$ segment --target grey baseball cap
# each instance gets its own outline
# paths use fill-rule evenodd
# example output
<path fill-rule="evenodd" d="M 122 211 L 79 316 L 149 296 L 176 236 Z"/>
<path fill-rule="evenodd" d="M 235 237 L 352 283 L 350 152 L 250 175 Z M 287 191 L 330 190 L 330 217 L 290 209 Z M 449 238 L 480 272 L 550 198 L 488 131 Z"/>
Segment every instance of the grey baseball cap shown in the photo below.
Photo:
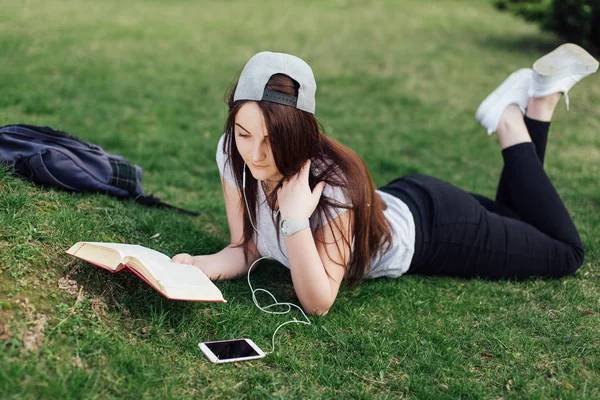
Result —
<path fill-rule="evenodd" d="M 300 58 L 286 53 L 260 52 L 252 57 L 246 64 L 241 73 L 234 96 L 234 101 L 243 100 L 268 101 L 294 107 L 312 114 L 315 114 L 315 102 L 316 84 L 312 70 L 308 64 Z M 266 85 L 271 77 L 276 74 L 284 74 L 295 80 L 299 84 L 298 97 L 281 93 L 265 90 Z"/>

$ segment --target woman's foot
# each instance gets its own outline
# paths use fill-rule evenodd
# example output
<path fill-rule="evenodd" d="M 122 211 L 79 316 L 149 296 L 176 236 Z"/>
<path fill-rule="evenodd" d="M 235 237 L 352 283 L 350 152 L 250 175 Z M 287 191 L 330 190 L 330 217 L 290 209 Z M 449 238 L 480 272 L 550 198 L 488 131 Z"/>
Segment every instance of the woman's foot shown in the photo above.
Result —
<path fill-rule="evenodd" d="M 552 119 L 553 113 L 559 101 L 563 94 L 559 92 L 541 98 L 531 97 L 529 99 L 526 114 L 528 118 L 539 121 L 550 122 Z"/>
<path fill-rule="evenodd" d="M 529 92 L 531 84 L 532 74 L 532 69 L 520 69 L 513 73 L 481 103 L 475 115 L 475 119 L 485 128 L 490 135 L 497 131 L 501 117 L 508 106 L 512 104 L 518 105 L 522 113 L 525 114 L 529 98 Z"/>
<path fill-rule="evenodd" d="M 540 98 L 557 93 L 563 93 L 568 110 L 569 104 L 568 91 L 578 82 L 582 79 L 598 70 L 599 63 L 585 50 L 579 46 L 571 43 L 566 43 L 537 60 L 533 65 L 532 83 L 529 92 L 530 97 Z"/>

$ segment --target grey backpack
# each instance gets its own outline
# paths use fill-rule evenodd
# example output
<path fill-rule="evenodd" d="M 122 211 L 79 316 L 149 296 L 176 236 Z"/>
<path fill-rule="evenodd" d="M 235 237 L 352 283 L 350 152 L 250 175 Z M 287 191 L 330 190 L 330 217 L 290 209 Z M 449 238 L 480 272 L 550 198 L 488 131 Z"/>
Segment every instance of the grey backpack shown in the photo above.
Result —
<path fill-rule="evenodd" d="M 108 153 L 99 146 L 81 140 L 73 135 L 44 126 L 37 126 L 20 124 L 0 127 L 0 160 L 12 168 L 17 175 L 31 180 L 38 184 L 56 187 L 73 192 L 99 192 L 122 198 L 130 198 L 145 206 L 154 206 L 172 208 L 184 214 L 198 215 L 198 213 L 181 209 L 162 202 L 158 198 L 145 194 L 141 184 L 142 170 L 138 165 L 131 164 L 122 156 Z"/>

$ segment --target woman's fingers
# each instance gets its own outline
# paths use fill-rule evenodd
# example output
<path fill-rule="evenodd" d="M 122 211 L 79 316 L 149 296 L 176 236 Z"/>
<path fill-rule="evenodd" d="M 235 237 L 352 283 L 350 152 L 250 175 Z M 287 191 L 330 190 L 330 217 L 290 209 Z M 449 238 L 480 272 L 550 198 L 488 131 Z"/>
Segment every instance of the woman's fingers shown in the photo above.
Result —
<path fill-rule="evenodd" d="M 314 197 L 316 197 L 318 203 L 318 200 L 321 196 L 326 184 L 326 182 L 324 181 L 320 181 L 315 187 L 312 193 Z"/>
<path fill-rule="evenodd" d="M 186 264 L 193 264 L 194 259 L 192 255 L 185 253 L 181 253 L 183 254 L 178 254 L 173 257 L 171 261 L 175 263 Z"/>
<path fill-rule="evenodd" d="M 311 160 L 309 159 L 308 159 L 303 166 L 301 170 L 301 174 L 303 178 L 303 181 L 308 182 L 309 175 L 310 171 Z"/>
<path fill-rule="evenodd" d="M 283 185 L 281 186 L 285 186 L 291 183 L 294 183 L 298 181 L 301 182 L 307 182 L 308 184 L 308 179 L 310 168 L 310 159 L 308 159 L 302 166 L 298 172 L 294 175 L 290 177 L 285 180 Z"/>
<path fill-rule="evenodd" d="M 310 168 L 310 164 L 311 162 L 309 158 L 302 166 L 298 173 L 293 177 L 295 180 L 301 183 L 305 183 L 308 184 Z"/>

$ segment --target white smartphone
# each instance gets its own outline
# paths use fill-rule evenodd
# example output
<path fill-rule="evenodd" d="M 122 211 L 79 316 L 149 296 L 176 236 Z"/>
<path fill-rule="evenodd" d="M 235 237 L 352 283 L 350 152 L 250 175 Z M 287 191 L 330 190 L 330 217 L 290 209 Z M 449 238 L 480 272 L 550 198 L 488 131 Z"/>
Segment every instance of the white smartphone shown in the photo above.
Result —
<path fill-rule="evenodd" d="M 222 363 L 256 359 L 264 357 L 265 353 L 250 339 L 245 338 L 243 339 L 238 339 L 198 343 L 198 346 L 210 361 L 214 363 Z"/>

